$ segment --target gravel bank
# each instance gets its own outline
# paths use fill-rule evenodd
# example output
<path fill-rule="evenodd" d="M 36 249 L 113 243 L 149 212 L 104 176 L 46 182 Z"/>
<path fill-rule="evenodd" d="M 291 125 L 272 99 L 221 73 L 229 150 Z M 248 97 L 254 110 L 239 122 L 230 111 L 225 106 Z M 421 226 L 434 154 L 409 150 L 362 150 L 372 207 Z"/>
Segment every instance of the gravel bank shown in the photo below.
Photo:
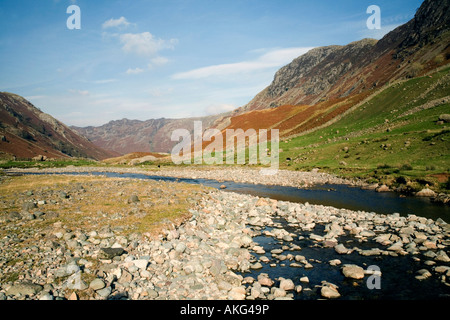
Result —
<path fill-rule="evenodd" d="M 307 236 L 316 248 L 333 248 L 337 256 L 353 254 L 368 256 L 412 257 L 424 266 L 416 275 L 417 282 L 439 279 L 442 286 L 449 287 L 450 267 L 448 252 L 450 227 L 444 222 L 413 216 L 386 215 L 279 201 L 215 190 L 205 189 L 196 198 L 188 212 L 190 216 L 179 224 L 167 225 L 156 238 L 146 233 L 124 233 L 119 224 L 103 225 L 93 229 L 81 224 L 77 227 L 70 227 L 47 212 L 44 202 L 23 201 L 22 211 L 1 216 L 0 229 L 3 235 L 0 241 L 0 264 L 1 272 L 0 299 L 131 299 L 135 300 L 156 299 L 218 299 L 293 299 L 307 293 L 308 284 L 320 288 L 321 296 L 329 299 L 346 297 L 340 290 L 340 283 L 331 283 L 327 276 L 314 284 L 306 277 L 299 279 L 272 278 L 263 272 L 251 277 L 245 274 L 268 265 L 286 264 L 289 268 L 313 269 L 317 263 L 328 263 L 346 278 L 365 281 L 374 273 L 363 265 L 342 265 L 336 256 L 329 261 L 319 261 L 302 253 L 304 249 L 292 243 L 295 238 Z M 263 235 L 285 244 L 280 248 L 270 252 L 254 239 Z M 373 249 L 362 249 L 357 245 L 350 247 L 340 241 L 344 237 L 352 237 L 359 243 L 373 244 Z M 142 195 L 137 192 L 138 199 L 129 199 L 126 205 L 146 207 Z M 70 200 L 71 194 L 62 194 L 63 190 L 49 188 L 61 198 Z M 288 231 L 279 223 L 279 219 L 284 219 L 295 232 Z M 149 188 L 160 185 L 155 181 L 147 181 Z M 315 231 L 318 225 L 324 227 L 321 235 Z M 105 221 L 121 218 L 107 215 Z M 174 195 L 181 192 L 174 187 L 170 192 Z M 38 223 L 45 224 L 45 229 L 36 228 Z M 115 192 L 120 193 L 122 187 L 119 183 Z M 93 195 L 84 194 L 85 200 Z"/>

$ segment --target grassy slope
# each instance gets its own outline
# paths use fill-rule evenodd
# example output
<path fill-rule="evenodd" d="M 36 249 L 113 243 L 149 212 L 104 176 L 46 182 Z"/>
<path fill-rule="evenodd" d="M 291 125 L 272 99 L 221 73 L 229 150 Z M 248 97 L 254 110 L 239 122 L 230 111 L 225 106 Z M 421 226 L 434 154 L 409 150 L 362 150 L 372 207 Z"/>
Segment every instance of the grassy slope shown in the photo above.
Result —
<path fill-rule="evenodd" d="M 302 136 L 291 139 L 279 146 L 283 150 L 280 155 L 281 168 L 303 170 L 316 167 L 346 176 L 357 176 L 385 183 L 402 176 L 409 180 L 423 179 L 438 187 L 438 183 L 447 178 L 450 167 L 450 124 L 437 125 L 436 122 L 441 114 L 450 113 L 450 104 L 446 103 L 424 110 L 417 110 L 417 108 L 431 101 L 448 96 L 450 92 L 450 67 L 430 76 L 426 76 L 395 84 L 383 91 L 349 114 L 330 126 Z M 441 174 L 441 181 L 429 175 L 432 174 Z M 417 112 L 404 116 L 403 114 L 416 108 Z M 289 157 L 292 161 L 284 161 Z"/>

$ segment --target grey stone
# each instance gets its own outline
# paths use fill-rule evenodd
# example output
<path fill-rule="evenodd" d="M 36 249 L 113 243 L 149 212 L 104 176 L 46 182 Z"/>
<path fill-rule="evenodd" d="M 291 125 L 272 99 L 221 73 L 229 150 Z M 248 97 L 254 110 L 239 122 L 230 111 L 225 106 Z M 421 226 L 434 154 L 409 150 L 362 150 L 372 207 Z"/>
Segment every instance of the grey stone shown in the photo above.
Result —
<path fill-rule="evenodd" d="M 117 256 L 120 256 L 125 253 L 125 250 L 122 248 L 101 248 L 98 256 L 100 259 L 104 259 L 108 260 L 112 259 Z"/>
<path fill-rule="evenodd" d="M 23 211 L 27 211 L 27 212 L 32 210 L 38 207 L 36 205 L 34 202 L 26 202 L 24 203 L 23 203 L 22 207 Z"/>
<path fill-rule="evenodd" d="M 182 242 L 181 242 L 177 244 L 175 248 L 175 252 L 176 251 L 180 253 L 183 253 L 186 249 L 186 245 Z"/>
<path fill-rule="evenodd" d="M 95 292 L 101 296 L 101 297 L 106 298 L 111 294 L 112 290 L 113 289 L 109 286 L 107 287 L 106 287 Z"/>
<path fill-rule="evenodd" d="M 36 294 L 43 290 L 43 286 L 36 284 L 28 282 L 24 282 L 24 283 L 17 284 L 12 286 L 7 290 L 6 295 L 11 296 L 26 295 L 31 296 Z"/>
<path fill-rule="evenodd" d="M 67 281 L 66 282 L 67 288 L 71 289 L 80 290 L 84 290 L 88 288 L 88 285 L 82 280 L 81 275 L 81 271 L 75 273 L 68 277 Z"/>
<path fill-rule="evenodd" d="M 138 269 L 144 270 L 146 269 L 148 264 L 148 260 L 144 259 L 137 259 L 139 260 L 134 260 L 133 263 Z"/>
<path fill-rule="evenodd" d="M 96 291 L 105 288 L 106 285 L 102 279 L 97 278 L 93 280 L 89 285 L 90 288 Z"/>
<path fill-rule="evenodd" d="M 138 196 L 137 195 L 134 195 L 130 196 L 130 197 L 128 201 L 128 203 L 136 203 L 140 202 L 140 200 Z"/>

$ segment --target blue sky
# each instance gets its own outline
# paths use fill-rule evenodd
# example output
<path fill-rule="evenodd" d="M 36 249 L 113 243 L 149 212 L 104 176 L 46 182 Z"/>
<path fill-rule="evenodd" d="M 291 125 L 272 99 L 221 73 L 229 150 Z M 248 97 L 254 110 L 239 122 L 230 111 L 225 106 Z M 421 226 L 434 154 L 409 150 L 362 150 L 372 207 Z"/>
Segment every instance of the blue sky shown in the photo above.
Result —
<path fill-rule="evenodd" d="M 20 0 L 0 0 L 0 90 L 15 93 L 25 97 L 42 110 L 69 125 L 85 126 L 102 124 L 123 118 L 145 120 L 155 118 L 175 118 L 200 116 L 232 110 L 246 104 L 260 91 L 270 84 L 276 71 L 313 47 L 332 45 L 343 45 L 367 37 L 379 39 L 385 34 L 413 17 L 422 0 L 344 0 L 338 1 L 266 0 Z M 369 30 L 365 23 L 370 15 L 365 12 L 370 5 L 378 5 L 381 9 L 381 30 Z M 81 30 L 68 30 L 66 22 L 71 15 L 66 13 L 67 7 L 74 4 L 81 9 Z"/>

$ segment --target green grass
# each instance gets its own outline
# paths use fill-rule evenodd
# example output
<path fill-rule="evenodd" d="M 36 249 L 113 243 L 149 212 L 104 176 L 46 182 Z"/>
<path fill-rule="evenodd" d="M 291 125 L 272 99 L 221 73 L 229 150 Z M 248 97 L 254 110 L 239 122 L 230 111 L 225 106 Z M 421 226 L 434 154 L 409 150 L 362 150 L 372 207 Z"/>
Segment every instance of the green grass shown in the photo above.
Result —
<path fill-rule="evenodd" d="M 59 159 L 61 160 L 43 161 L 15 161 L 11 160 L 5 161 L 0 161 L 0 168 L 6 169 L 15 168 L 60 168 L 70 166 L 94 166 L 99 164 L 95 160 L 81 159 L 71 159 L 65 160 Z"/>
<path fill-rule="evenodd" d="M 300 170 L 308 170 L 315 167 L 347 177 L 358 177 L 374 181 L 391 183 L 401 176 L 409 180 L 433 183 L 436 189 L 442 189 L 446 184 L 439 184 L 429 175 L 447 173 L 450 169 L 450 124 L 435 124 L 441 114 L 450 113 L 450 104 L 445 103 L 407 115 L 405 113 L 430 101 L 448 96 L 450 92 L 450 81 L 446 79 L 438 81 L 449 74 L 450 67 L 427 77 L 422 77 L 395 84 L 380 93 L 352 112 L 330 126 L 305 135 L 290 139 L 281 143 L 280 166 L 285 169 Z M 287 157 L 293 160 L 286 161 Z"/>

